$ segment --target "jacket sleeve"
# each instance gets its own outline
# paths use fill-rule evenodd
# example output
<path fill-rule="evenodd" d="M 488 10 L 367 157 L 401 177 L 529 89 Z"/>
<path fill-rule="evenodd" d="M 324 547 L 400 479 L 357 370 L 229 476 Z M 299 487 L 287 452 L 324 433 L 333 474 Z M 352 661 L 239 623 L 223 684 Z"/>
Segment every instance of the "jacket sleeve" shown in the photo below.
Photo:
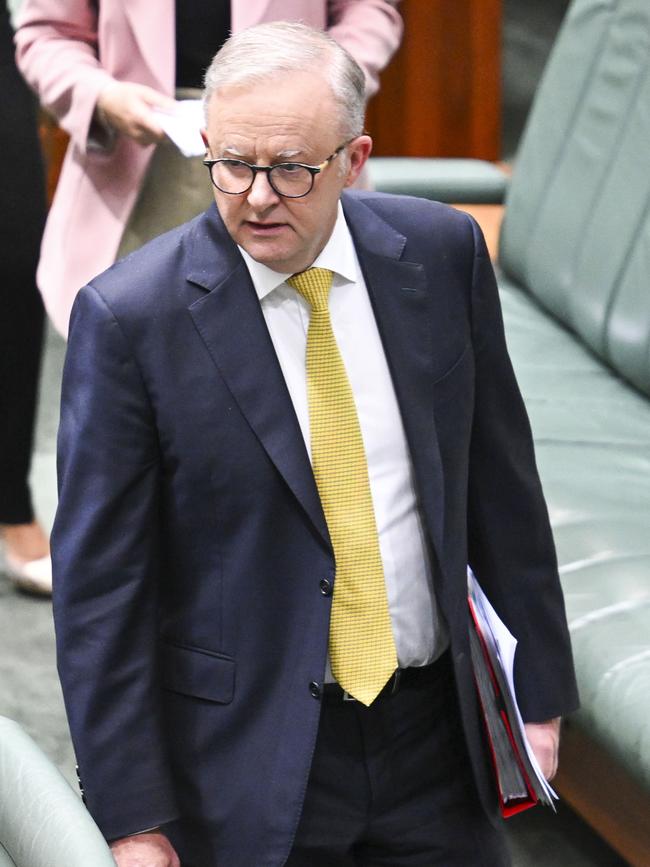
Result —
<path fill-rule="evenodd" d="M 107 839 L 113 839 L 178 818 L 161 717 L 156 621 L 159 579 L 159 493 L 160 463 L 153 414 L 140 372 L 119 325 L 99 293 L 90 286 L 80 292 L 74 305 L 63 383 L 58 449 L 59 505 L 52 536 L 55 618 L 58 665 L 72 738 L 88 808 Z"/>
<path fill-rule="evenodd" d="M 578 701 L 571 647 L 550 522 L 536 466 L 531 429 L 507 350 L 496 281 L 481 232 L 472 220 L 475 253 L 472 288 L 472 338 L 475 356 L 475 395 L 469 469 L 468 542 L 469 563 L 497 612 L 518 640 L 515 676 L 518 701 L 525 721 L 540 722 L 575 711 Z"/>
<path fill-rule="evenodd" d="M 98 124 L 92 121 L 99 92 L 115 80 L 101 65 L 98 55 L 97 24 L 97 4 L 89 0 L 24 0 L 16 22 L 16 61 L 27 82 L 37 94 L 43 107 L 51 112 L 81 150 L 97 149 L 109 146 L 113 138 Z"/>
<path fill-rule="evenodd" d="M 403 28 L 402 20 L 396 8 L 397 4 L 396 0 L 328 0 L 328 33 L 353 56 L 365 72 L 368 98 L 375 94 L 379 87 L 379 73 L 388 63 L 400 44 Z"/>

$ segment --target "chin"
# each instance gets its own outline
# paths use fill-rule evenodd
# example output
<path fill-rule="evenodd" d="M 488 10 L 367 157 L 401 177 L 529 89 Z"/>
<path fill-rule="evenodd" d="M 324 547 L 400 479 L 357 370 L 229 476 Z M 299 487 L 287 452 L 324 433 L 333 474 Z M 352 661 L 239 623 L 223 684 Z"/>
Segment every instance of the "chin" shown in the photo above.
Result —
<path fill-rule="evenodd" d="M 253 245 L 244 248 L 249 254 L 249 255 L 258 262 L 276 271 L 281 272 L 294 273 L 291 262 L 291 257 L 287 257 L 287 255 L 280 252 L 276 252 L 270 251 L 262 245 Z"/>

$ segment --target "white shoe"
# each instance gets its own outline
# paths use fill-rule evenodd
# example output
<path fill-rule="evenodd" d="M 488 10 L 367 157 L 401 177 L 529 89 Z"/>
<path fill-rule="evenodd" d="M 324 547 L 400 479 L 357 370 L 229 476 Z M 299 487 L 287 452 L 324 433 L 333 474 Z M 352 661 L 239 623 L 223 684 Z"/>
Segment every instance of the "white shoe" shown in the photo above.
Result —
<path fill-rule="evenodd" d="M 11 582 L 22 591 L 43 596 L 51 596 L 52 590 L 52 561 L 49 555 L 34 560 L 24 561 L 12 556 L 5 549 L 4 556 L 4 571 Z"/>

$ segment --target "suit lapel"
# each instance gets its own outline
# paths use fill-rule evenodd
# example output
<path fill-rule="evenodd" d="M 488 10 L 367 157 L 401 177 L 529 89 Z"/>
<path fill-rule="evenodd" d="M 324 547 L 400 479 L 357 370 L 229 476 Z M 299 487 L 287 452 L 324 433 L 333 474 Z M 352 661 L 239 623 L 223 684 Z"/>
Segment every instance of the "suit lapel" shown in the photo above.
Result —
<path fill-rule="evenodd" d="M 162 92 L 172 96 L 174 89 L 175 25 L 175 14 L 173 0 L 160 0 L 155 5 L 148 0 L 124 0 L 123 5 L 125 15 L 129 20 L 134 38 L 138 45 L 143 59 Z"/>
<path fill-rule="evenodd" d="M 434 351 L 434 333 L 432 296 L 422 264 L 403 261 L 401 257 L 406 239 L 389 226 L 361 201 L 351 196 L 344 196 L 343 205 L 368 290 L 391 373 L 413 462 L 420 501 L 432 532 L 432 541 L 438 554 L 442 553 L 444 503 L 443 471 L 433 413 Z"/>
<path fill-rule="evenodd" d="M 189 281 L 208 291 L 190 306 L 189 310 L 199 334 L 240 409 L 271 460 L 308 515 L 319 534 L 329 544 L 328 532 L 307 452 L 290 396 L 249 273 L 235 245 L 228 237 L 214 207 L 197 227 L 190 253 L 191 268 L 187 276 Z"/>

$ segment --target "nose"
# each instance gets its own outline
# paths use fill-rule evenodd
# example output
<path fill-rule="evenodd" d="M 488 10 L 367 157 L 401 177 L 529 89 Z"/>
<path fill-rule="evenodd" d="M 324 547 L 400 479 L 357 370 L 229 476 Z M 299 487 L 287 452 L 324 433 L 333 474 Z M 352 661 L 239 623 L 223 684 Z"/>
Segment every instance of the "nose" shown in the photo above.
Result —
<path fill-rule="evenodd" d="M 257 172 L 252 185 L 247 194 L 248 204 L 256 210 L 263 210 L 275 204 L 277 204 L 280 198 L 271 186 L 266 172 Z"/>

